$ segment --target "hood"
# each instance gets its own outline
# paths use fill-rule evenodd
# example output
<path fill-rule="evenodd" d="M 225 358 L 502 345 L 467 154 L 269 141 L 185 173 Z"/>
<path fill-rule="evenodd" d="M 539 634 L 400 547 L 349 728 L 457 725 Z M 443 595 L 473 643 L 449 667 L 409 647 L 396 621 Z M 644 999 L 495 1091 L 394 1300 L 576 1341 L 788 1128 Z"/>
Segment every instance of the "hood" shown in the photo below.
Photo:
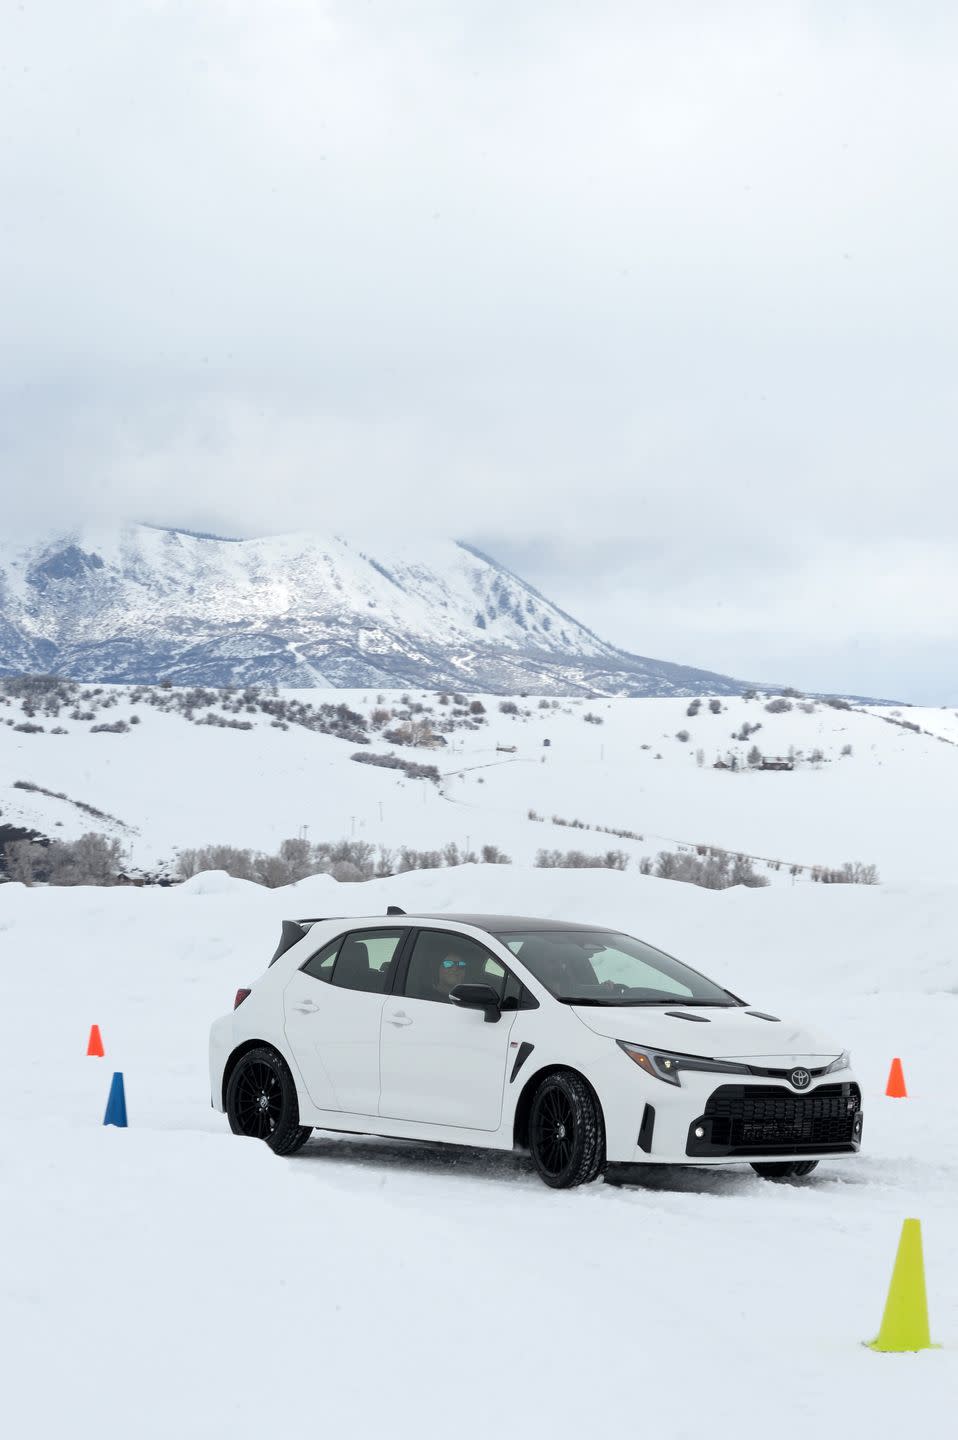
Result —
<path fill-rule="evenodd" d="M 673 1052 L 711 1058 L 733 1059 L 771 1068 L 802 1064 L 814 1068 L 841 1055 L 842 1047 L 828 1037 L 793 1022 L 772 1017 L 748 1008 L 692 1007 L 685 1011 L 680 1004 L 658 1007 L 611 1007 L 569 1006 L 581 1022 L 598 1035 Z"/>

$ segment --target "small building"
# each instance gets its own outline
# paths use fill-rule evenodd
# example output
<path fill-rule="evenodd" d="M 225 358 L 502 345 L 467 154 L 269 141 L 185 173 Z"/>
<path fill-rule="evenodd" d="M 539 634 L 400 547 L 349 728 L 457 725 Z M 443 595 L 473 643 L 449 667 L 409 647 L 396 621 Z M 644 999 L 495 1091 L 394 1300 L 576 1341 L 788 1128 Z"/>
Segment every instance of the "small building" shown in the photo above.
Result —
<path fill-rule="evenodd" d="M 794 770 L 794 760 L 790 757 L 763 756 L 759 769 L 765 770 L 790 771 Z"/>

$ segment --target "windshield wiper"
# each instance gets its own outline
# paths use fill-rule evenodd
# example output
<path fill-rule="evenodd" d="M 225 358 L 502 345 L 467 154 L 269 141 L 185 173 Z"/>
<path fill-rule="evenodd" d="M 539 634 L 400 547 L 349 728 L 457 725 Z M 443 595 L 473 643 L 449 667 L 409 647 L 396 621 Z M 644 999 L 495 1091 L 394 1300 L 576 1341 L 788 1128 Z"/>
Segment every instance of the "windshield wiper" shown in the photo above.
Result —
<path fill-rule="evenodd" d="M 683 1008 L 734 1008 L 746 1003 L 732 998 L 725 1000 L 688 1000 L 680 999 L 673 1001 L 663 1002 L 657 1001 L 648 1003 L 663 1003 L 676 1004 Z"/>
<path fill-rule="evenodd" d="M 605 1007 L 647 1007 L 673 1005 L 683 1008 L 700 1007 L 733 1008 L 742 1002 L 734 1001 L 715 1001 L 671 999 L 631 999 L 626 997 L 608 998 L 565 996 L 555 996 L 559 1003 L 570 1005 Z"/>

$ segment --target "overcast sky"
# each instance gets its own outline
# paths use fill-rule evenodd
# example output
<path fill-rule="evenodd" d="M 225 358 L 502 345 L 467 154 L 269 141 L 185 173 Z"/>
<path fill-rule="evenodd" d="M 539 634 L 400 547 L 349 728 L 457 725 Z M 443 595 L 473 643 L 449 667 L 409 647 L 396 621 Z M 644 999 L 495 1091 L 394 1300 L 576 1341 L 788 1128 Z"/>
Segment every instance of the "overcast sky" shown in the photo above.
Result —
<path fill-rule="evenodd" d="M 0 455 L 6 527 L 25 530 L 132 517 L 241 535 L 293 529 L 415 529 L 470 539 L 508 563 L 604 636 L 633 651 L 756 678 L 938 703 L 958 703 L 958 489 L 955 485 L 958 21 L 953 5 L 882 3 L 573 3 L 569 0 L 169 0 L 28 0 L 0 5 Z"/>

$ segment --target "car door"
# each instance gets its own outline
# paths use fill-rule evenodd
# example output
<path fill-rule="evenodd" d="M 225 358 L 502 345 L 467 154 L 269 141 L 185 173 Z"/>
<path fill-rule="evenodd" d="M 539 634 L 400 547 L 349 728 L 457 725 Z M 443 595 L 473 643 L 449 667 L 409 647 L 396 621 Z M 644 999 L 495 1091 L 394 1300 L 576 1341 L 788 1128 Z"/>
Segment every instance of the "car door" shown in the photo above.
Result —
<path fill-rule="evenodd" d="M 478 942 L 453 932 L 421 929 L 416 936 L 396 992 L 387 997 L 383 1008 L 380 1050 L 381 1089 L 379 1110 L 382 1117 L 487 1131 L 496 1130 L 500 1124 L 511 1033 L 516 1017 L 516 1010 L 506 1010 L 494 1024 L 486 1021 L 483 1011 L 461 1009 L 448 1000 L 448 991 L 460 982 L 488 983 L 502 996 L 509 976 L 503 964 Z"/>
<path fill-rule="evenodd" d="M 286 1036 L 313 1103 L 320 1109 L 375 1116 L 378 1112 L 380 1085 L 379 1041 L 381 1017 L 390 970 L 406 932 L 398 928 L 357 930 L 343 934 L 314 953 L 291 977 L 284 994 Z"/>

